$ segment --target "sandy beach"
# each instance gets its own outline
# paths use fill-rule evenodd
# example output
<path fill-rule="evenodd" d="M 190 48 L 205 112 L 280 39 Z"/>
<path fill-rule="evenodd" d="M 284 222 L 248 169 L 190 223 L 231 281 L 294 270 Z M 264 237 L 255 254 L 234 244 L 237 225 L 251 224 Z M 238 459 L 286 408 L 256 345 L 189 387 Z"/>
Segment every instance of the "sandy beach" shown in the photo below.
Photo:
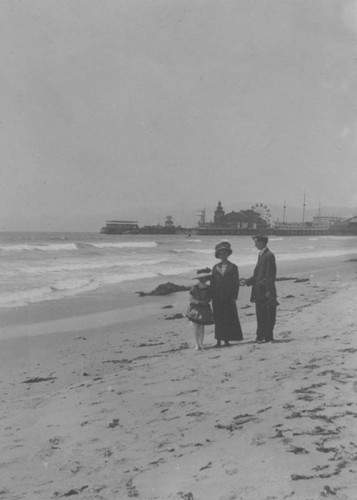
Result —
<path fill-rule="evenodd" d="M 238 304 L 244 339 L 230 348 L 214 349 L 213 327 L 206 327 L 205 350 L 196 353 L 190 325 L 184 317 L 189 293 L 182 292 L 160 297 L 138 297 L 134 289 L 150 291 L 161 281 L 147 280 L 131 285 L 127 293 L 115 294 L 100 290 L 74 298 L 0 312 L 1 440 L 2 444 L 0 500 L 65 498 L 118 500 L 137 497 L 147 500 L 244 500 L 321 499 L 355 500 L 357 496 L 357 380 L 356 376 L 357 272 L 356 256 L 346 258 L 301 261 L 297 270 L 291 261 L 278 266 L 278 299 L 280 303 L 274 344 L 255 344 L 255 309 L 249 302 L 249 288 L 241 288 Z M 187 280 L 174 277 L 175 283 L 187 285 Z M 243 269 L 240 276 L 245 276 L 252 269 Z"/>

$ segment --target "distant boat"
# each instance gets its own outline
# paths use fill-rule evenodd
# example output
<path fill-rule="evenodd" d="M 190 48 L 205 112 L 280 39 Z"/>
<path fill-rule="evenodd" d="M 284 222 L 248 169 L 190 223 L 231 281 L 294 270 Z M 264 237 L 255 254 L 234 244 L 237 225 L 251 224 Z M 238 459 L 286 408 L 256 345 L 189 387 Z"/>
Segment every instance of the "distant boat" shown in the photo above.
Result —
<path fill-rule="evenodd" d="M 106 221 L 106 225 L 100 229 L 100 233 L 105 234 L 129 234 L 135 231 L 139 234 L 139 227 L 137 221 L 120 221 L 113 220 L 109 221 Z"/>
<path fill-rule="evenodd" d="M 158 225 L 147 225 L 140 228 L 137 221 L 115 221 L 117 220 L 106 221 L 106 225 L 100 229 L 100 233 L 105 234 L 176 234 L 178 230 L 174 224 L 173 217 L 169 215 L 166 216 L 164 225 L 156 224 Z"/>

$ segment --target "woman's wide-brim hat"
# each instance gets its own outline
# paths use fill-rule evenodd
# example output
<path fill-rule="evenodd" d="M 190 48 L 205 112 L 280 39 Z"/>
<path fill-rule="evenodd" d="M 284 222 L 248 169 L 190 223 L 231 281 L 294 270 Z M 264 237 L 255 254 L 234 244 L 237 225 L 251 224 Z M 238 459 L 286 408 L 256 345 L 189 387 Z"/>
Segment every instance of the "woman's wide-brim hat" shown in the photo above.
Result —
<path fill-rule="evenodd" d="M 206 269 L 201 269 L 197 270 L 196 275 L 192 278 L 195 279 L 199 279 L 203 278 L 208 279 L 212 277 L 211 270 L 208 268 L 204 268 Z"/>
<path fill-rule="evenodd" d="M 232 254 L 232 251 L 230 243 L 227 241 L 223 241 L 219 243 L 218 243 L 215 248 L 215 257 L 219 259 L 219 255 L 220 251 L 224 250 L 228 252 L 228 256 Z"/>

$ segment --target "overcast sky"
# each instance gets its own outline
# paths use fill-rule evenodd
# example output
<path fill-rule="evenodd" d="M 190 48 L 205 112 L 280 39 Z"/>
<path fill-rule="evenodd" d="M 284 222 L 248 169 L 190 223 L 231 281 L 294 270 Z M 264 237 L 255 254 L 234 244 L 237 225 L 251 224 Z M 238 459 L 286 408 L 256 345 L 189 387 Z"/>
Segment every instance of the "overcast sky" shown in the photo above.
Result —
<path fill-rule="evenodd" d="M 137 207 L 198 206 L 220 200 L 227 204 L 249 201 L 300 204 L 305 190 L 311 204 L 357 206 L 357 2 L 347 0 L 1 0 L 0 5 L 1 194 L 0 203 L 2 228 L 21 220 L 56 215 L 66 221 L 74 214 L 115 213 L 119 216 Z"/>

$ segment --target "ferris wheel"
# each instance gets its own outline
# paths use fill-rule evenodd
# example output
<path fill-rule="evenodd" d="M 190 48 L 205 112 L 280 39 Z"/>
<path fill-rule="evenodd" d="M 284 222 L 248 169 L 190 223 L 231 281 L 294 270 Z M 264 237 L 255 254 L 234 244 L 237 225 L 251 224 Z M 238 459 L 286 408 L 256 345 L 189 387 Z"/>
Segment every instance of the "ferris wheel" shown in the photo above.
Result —
<path fill-rule="evenodd" d="M 262 203 L 257 203 L 253 205 L 252 205 L 251 209 L 257 213 L 258 213 L 261 218 L 269 225 L 271 221 L 271 212 L 267 205 L 266 205 Z"/>

